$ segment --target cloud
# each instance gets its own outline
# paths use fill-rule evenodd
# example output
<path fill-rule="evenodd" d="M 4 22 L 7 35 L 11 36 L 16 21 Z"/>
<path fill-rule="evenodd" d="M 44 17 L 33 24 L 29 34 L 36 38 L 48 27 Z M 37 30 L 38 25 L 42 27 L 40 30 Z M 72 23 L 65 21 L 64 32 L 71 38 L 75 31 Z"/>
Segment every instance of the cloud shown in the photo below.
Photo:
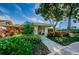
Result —
<path fill-rule="evenodd" d="M 24 14 L 22 9 L 18 4 L 14 4 L 15 7 L 17 12 L 16 15 L 19 15 L 19 17 L 22 17 L 23 21 L 22 20 L 20 21 L 19 19 L 19 21 L 16 19 L 15 18 L 16 23 L 26 21 L 34 22 L 35 23 L 42 23 L 46 22 L 42 20 L 41 17 L 37 16 L 37 15 L 32 17 L 30 16 L 28 17 L 25 13 Z M 8 10 L 2 7 L 0 7 L 0 11 L 4 13 L 4 15 L 0 16 L 0 19 L 7 20 L 9 20 L 13 22 L 14 23 L 15 23 L 13 19 L 13 18 L 12 19 Z M 40 4 L 35 4 L 35 8 L 34 6 L 33 10 L 39 7 Z M 13 17 L 15 16 L 11 16 Z"/>
<path fill-rule="evenodd" d="M 13 19 L 8 15 L 2 15 L 1 17 L 0 15 L 0 19 L 3 20 L 9 20 L 13 22 L 14 23 Z"/>
<path fill-rule="evenodd" d="M 24 14 L 22 9 L 19 5 L 15 4 L 13 5 L 17 8 L 17 12 L 18 10 L 19 12 L 22 16 L 23 17 L 26 19 L 29 19 L 27 20 L 35 23 L 36 22 L 40 23 L 44 23 L 45 22 L 39 19 L 39 21 L 37 17 L 38 16 L 32 17 L 28 17 Z M 34 11 L 34 9 L 38 8 L 40 4 L 35 4 L 35 8 L 31 9 Z"/>
<path fill-rule="evenodd" d="M 5 8 L 1 8 L 0 6 L 0 11 L 4 14 L 9 14 L 9 13 Z"/>
<path fill-rule="evenodd" d="M 27 19 L 27 21 L 35 23 L 45 23 L 50 24 L 49 21 L 46 21 L 40 16 L 28 17 L 25 15 L 21 15 Z"/>
<path fill-rule="evenodd" d="M 22 9 L 19 5 L 15 4 L 14 5 L 17 9 L 18 12 L 19 10 L 19 15 L 20 15 L 25 18 L 27 19 L 28 17 L 27 18 L 25 14 L 24 14 Z"/>
<path fill-rule="evenodd" d="M 22 12 L 22 9 L 19 5 L 15 4 L 14 5 L 18 11 Z"/>
<path fill-rule="evenodd" d="M 30 18 L 23 14 L 22 15 L 23 17 L 27 19 L 31 19 Z"/>
<path fill-rule="evenodd" d="M 37 18 L 38 17 L 28 17 L 24 16 L 28 19 L 29 22 L 38 23 L 44 23 L 46 22 L 42 20 Z"/>
<path fill-rule="evenodd" d="M 40 4 L 37 4 L 39 3 L 35 4 L 35 6 L 32 10 L 34 14 L 35 12 L 35 9 L 39 8 Z M 36 15 L 37 14 L 35 14 L 35 15 Z"/>
<path fill-rule="evenodd" d="M 40 4 L 35 4 L 35 8 L 33 9 L 35 9 L 39 8 Z"/>

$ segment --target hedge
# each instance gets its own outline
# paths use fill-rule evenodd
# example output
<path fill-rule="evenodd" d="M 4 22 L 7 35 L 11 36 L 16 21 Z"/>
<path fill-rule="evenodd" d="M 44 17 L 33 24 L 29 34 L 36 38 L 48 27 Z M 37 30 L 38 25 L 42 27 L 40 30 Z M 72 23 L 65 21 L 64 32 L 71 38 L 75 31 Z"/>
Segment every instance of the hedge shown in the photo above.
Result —
<path fill-rule="evenodd" d="M 68 43 L 78 42 L 79 41 L 79 37 L 54 37 L 50 38 L 50 39 L 61 44 Z"/>
<path fill-rule="evenodd" d="M 39 36 L 35 35 L 30 35 L 32 36 L 28 35 L 20 35 L 22 36 L 17 36 L 7 37 L 0 40 L 0 54 L 3 55 L 32 55 L 32 51 L 33 53 L 32 49 L 35 48 L 35 45 L 40 43 L 41 41 Z"/>

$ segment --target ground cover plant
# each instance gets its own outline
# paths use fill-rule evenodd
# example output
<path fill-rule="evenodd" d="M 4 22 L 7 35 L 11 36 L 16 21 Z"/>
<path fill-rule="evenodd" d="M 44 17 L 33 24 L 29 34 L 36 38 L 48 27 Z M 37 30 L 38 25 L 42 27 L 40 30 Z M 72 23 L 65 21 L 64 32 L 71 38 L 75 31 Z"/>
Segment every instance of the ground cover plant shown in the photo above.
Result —
<path fill-rule="evenodd" d="M 30 34 L 30 35 L 14 35 L 14 36 L 6 37 L 6 38 L 2 38 L 0 39 L 0 53 L 1 55 L 32 55 L 32 54 L 47 54 L 48 53 L 48 50 L 47 47 L 45 45 L 43 45 L 43 43 L 41 42 L 41 39 L 40 36 L 37 35 L 32 35 Z M 40 48 L 42 50 L 41 52 L 39 52 L 40 51 Z M 42 53 L 42 51 L 44 51 L 44 53 Z M 41 47 L 42 47 L 42 48 Z M 47 50 L 46 49 L 47 49 Z M 47 52 L 46 52 L 47 51 Z"/>
<path fill-rule="evenodd" d="M 73 34 L 73 38 L 72 35 L 71 36 L 66 32 L 66 29 L 57 30 L 57 32 L 55 34 L 53 34 L 53 32 L 50 32 L 48 33 L 48 38 L 50 38 L 52 40 L 62 45 L 68 45 L 74 42 L 78 42 L 79 41 L 79 30 L 78 29 L 73 29 L 70 31 L 71 34 Z M 53 36 L 54 35 L 54 36 Z"/>
<path fill-rule="evenodd" d="M 62 45 L 68 45 L 74 42 L 78 42 L 79 41 L 79 37 L 51 37 L 50 39 Z"/>

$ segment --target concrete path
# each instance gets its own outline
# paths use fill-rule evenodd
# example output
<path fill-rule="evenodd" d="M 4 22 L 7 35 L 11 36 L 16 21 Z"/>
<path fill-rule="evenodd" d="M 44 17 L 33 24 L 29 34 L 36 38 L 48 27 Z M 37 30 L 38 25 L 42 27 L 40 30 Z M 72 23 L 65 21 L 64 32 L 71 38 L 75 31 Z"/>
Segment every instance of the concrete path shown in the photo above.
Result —
<path fill-rule="evenodd" d="M 51 40 L 44 36 L 41 36 L 42 40 L 43 43 L 48 47 L 49 51 L 51 51 L 50 55 L 52 55 L 57 52 L 54 51 L 54 47 L 56 49 L 57 48 L 58 49 L 62 47 L 63 47 L 63 46 Z M 58 52 L 59 52 L 59 51 L 58 50 Z"/>

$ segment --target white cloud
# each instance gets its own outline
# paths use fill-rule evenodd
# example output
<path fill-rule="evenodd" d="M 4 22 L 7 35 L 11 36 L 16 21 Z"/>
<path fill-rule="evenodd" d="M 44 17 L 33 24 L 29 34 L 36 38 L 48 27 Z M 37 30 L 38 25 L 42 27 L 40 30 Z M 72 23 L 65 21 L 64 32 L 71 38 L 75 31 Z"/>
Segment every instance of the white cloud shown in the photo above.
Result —
<path fill-rule="evenodd" d="M 8 20 L 12 21 L 13 25 L 14 23 L 14 22 L 10 16 L 8 15 L 2 15 L 1 17 L 0 15 L 0 19 L 3 20 Z"/>
<path fill-rule="evenodd" d="M 40 4 L 36 4 L 35 7 L 35 9 L 39 8 Z"/>
<path fill-rule="evenodd" d="M 34 18 L 30 18 L 31 22 L 34 22 L 35 23 L 39 21 L 37 19 L 33 17 Z"/>
<path fill-rule="evenodd" d="M 29 17 L 27 17 L 27 16 L 23 14 L 22 16 L 27 19 L 29 19 Z"/>
<path fill-rule="evenodd" d="M 24 17 L 30 22 L 37 23 L 45 23 L 50 24 L 49 21 L 45 21 L 42 17 L 38 16 L 32 17 L 28 17 L 25 15 L 21 15 Z"/>
<path fill-rule="evenodd" d="M 15 4 L 13 5 L 17 8 L 17 12 L 18 10 L 20 14 L 21 12 L 21 16 L 27 19 L 30 19 L 27 17 L 26 16 L 23 12 L 21 7 L 19 5 Z"/>
<path fill-rule="evenodd" d="M 4 14 L 8 14 L 9 13 L 5 8 L 1 8 L 0 6 L 0 11 L 4 13 Z"/>
<path fill-rule="evenodd" d="M 35 9 L 39 8 L 40 4 L 35 4 L 34 10 L 33 8 L 32 10 L 35 14 Z"/>
<path fill-rule="evenodd" d="M 45 23 L 43 20 L 39 19 L 36 17 L 30 17 L 32 18 L 28 17 L 27 18 L 30 22 L 37 23 Z"/>
<path fill-rule="evenodd" d="M 22 12 L 22 9 L 19 5 L 15 4 L 14 5 L 17 9 L 18 11 Z"/>
<path fill-rule="evenodd" d="M 28 21 L 36 23 L 38 22 L 39 23 L 43 23 L 45 22 L 39 19 L 36 18 L 38 17 L 28 17 L 23 13 L 22 9 L 19 5 L 15 4 L 14 4 L 18 11 L 22 13 L 21 15 L 25 18 L 29 20 Z M 40 4 L 36 4 L 34 9 L 33 10 L 39 7 Z"/>

